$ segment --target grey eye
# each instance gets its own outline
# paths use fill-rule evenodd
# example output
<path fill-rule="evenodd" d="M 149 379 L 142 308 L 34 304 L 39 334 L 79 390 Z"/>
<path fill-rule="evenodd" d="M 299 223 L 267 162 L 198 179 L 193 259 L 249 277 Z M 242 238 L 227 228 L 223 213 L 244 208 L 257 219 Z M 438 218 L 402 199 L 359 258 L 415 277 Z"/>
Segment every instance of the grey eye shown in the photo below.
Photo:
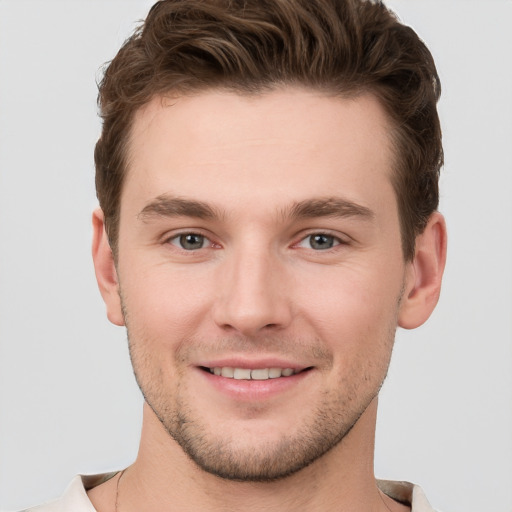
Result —
<path fill-rule="evenodd" d="M 339 240 L 335 237 L 330 235 L 324 234 L 314 234 L 307 237 L 303 242 L 307 242 L 310 247 L 315 250 L 326 250 L 331 248 L 339 244 Z"/>
<path fill-rule="evenodd" d="M 203 235 L 192 233 L 186 233 L 173 238 L 170 242 L 174 245 L 178 246 L 183 249 L 189 251 L 197 250 L 202 248 L 205 246 L 207 239 Z"/>

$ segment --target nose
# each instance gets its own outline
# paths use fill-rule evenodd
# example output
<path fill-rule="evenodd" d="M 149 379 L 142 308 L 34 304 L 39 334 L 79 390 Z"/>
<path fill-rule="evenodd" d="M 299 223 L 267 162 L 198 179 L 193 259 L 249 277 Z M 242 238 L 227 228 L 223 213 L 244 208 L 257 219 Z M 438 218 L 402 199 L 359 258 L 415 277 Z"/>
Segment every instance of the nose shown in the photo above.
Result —
<path fill-rule="evenodd" d="M 246 336 L 253 336 L 268 331 L 277 331 L 285 328 L 290 324 L 292 316 L 290 283 L 287 283 L 287 272 L 278 256 L 272 254 L 270 250 L 237 250 L 223 261 L 221 270 L 217 275 L 217 288 L 218 292 L 213 309 L 214 320 L 219 327 L 225 331 L 235 331 Z"/>

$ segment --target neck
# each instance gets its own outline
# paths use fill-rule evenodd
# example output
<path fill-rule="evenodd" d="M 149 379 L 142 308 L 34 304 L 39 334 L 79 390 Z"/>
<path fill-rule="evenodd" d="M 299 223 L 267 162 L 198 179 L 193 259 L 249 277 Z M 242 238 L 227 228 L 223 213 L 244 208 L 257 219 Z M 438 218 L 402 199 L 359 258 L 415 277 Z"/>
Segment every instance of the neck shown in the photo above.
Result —
<path fill-rule="evenodd" d="M 156 512 L 195 510 L 224 511 L 238 511 L 241 507 L 248 512 L 265 510 L 269 512 L 283 512 L 300 510 L 330 512 L 356 509 L 360 512 L 400 510 L 395 502 L 385 497 L 378 491 L 373 473 L 374 438 L 377 403 L 375 399 L 353 428 L 339 444 L 318 460 L 291 476 L 272 482 L 259 483 L 229 481 L 210 474 L 197 467 L 165 431 L 149 407 L 145 405 L 143 429 L 139 453 L 136 462 L 124 472 L 118 488 L 118 512 L 131 512 L 135 511 Z M 114 509 L 117 479 L 113 479 L 109 493 L 89 492 L 92 503 L 101 512 Z M 100 503 L 102 494 L 105 507 Z"/>

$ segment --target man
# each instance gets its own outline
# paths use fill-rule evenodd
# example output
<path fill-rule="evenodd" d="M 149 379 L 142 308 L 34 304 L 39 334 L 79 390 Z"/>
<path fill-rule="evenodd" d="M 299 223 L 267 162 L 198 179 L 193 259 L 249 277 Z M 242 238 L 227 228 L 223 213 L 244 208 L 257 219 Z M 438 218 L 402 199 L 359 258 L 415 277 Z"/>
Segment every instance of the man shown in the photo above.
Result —
<path fill-rule="evenodd" d="M 145 399 L 142 437 L 136 462 L 117 474 L 75 479 L 62 500 L 38 509 L 109 512 L 214 510 L 432 511 L 419 486 L 374 480 L 373 451 L 378 394 L 387 372 L 397 326 L 412 329 L 425 322 L 437 303 L 446 254 L 446 228 L 437 210 L 439 169 L 442 163 L 441 135 L 436 108 L 441 86 L 430 53 L 411 29 L 401 25 L 381 3 L 359 0 L 163 0 L 152 8 L 144 24 L 123 46 L 107 69 L 99 90 L 103 129 L 95 150 L 97 191 L 101 209 L 93 213 L 93 255 L 97 279 L 111 323 L 126 326 L 134 372 Z"/>

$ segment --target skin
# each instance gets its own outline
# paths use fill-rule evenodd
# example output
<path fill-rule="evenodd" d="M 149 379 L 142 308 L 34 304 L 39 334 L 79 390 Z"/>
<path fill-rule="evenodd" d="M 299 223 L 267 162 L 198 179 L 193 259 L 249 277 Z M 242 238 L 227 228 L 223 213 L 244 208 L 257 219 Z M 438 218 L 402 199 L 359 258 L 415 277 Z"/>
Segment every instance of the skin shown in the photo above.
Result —
<path fill-rule="evenodd" d="M 239 510 L 241 502 L 246 510 L 368 511 L 408 509 L 378 492 L 373 474 L 373 449 L 378 393 L 387 372 L 397 325 L 412 329 L 427 320 L 438 299 L 446 249 L 445 225 L 442 216 L 434 212 L 423 234 L 418 237 L 414 261 L 403 261 L 397 205 L 390 179 L 394 157 L 388 137 L 389 121 L 377 100 L 369 94 L 351 100 L 329 97 L 316 91 L 286 88 L 250 98 L 216 90 L 188 97 L 152 99 L 135 117 L 129 149 L 129 167 L 121 198 L 118 260 L 115 264 L 104 232 L 102 212 L 95 211 L 93 253 L 98 281 L 112 323 L 127 326 L 135 374 L 146 399 L 141 444 L 137 461 L 122 475 L 119 510 Z M 279 366 L 302 371 L 295 376 L 266 381 L 237 381 L 203 371 L 210 366 L 261 368 Z M 99 512 L 115 509 L 116 477 L 88 494 Z"/>

